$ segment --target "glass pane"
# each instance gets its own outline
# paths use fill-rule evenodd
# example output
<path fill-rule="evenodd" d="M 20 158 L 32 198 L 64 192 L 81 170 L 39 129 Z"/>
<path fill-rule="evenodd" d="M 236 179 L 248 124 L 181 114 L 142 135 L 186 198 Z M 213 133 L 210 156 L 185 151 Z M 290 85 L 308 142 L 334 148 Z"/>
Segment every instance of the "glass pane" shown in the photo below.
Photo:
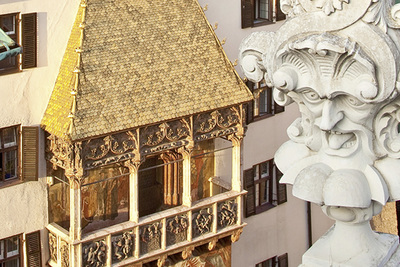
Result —
<path fill-rule="evenodd" d="M 255 187 L 255 197 L 256 195 L 255 199 L 255 203 L 257 207 L 258 206 L 260 205 L 259 190 L 260 192 L 259 188 L 260 190 L 260 184 L 256 184 Z"/>
<path fill-rule="evenodd" d="M 262 91 L 259 96 L 259 113 L 262 114 L 269 113 L 268 106 L 268 94 L 267 90 Z"/>
<path fill-rule="evenodd" d="M 60 181 L 59 179 L 54 178 L 54 183 L 49 189 L 48 205 L 49 215 L 49 219 L 50 223 L 54 222 L 56 223 L 68 231 L 70 224 L 70 216 L 69 218 L 70 210 L 70 194 L 69 185 Z M 54 176 L 60 178 L 61 180 L 65 180 L 64 171 L 59 167 L 58 170 L 54 172 Z"/>
<path fill-rule="evenodd" d="M 6 240 L 7 244 L 7 257 L 9 257 L 13 256 L 18 255 L 19 251 L 19 240 L 18 236 L 16 236 L 14 237 L 9 238 Z"/>
<path fill-rule="evenodd" d="M 254 166 L 253 170 L 254 174 L 254 179 L 255 181 L 259 179 L 259 165 L 255 165 L 257 166 Z"/>
<path fill-rule="evenodd" d="M 260 18 L 264 19 L 268 19 L 268 0 L 260 0 Z"/>
<path fill-rule="evenodd" d="M 15 258 L 15 259 L 10 260 L 4 263 L 4 267 L 19 267 L 19 258 Z"/>
<path fill-rule="evenodd" d="M 7 147 L 15 146 L 17 145 L 16 132 L 16 128 L 8 128 L 3 130 L 4 144 L 4 148 L 9 148 Z"/>
<path fill-rule="evenodd" d="M 17 151 L 15 150 L 11 150 L 13 151 L 8 151 L 4 153 L 5 159 L 5 179 L 17 178 Z"/>
<path fill-rule="evenodd" d="M 261 204 L 263 204 L 269 201 L 267 201 L 267 196 L 268 194 L 267 189 L 266 182 L 263 182 L 259 184 L 260 188 L 260 200 Z"/>
<path fill-rule="evenodd" d="M 265 162 L 260 164 L 261 174 L 261 178 L 264 178 L 269 176 L 270 175 L 269 170 L 269 162 Z"/>
<path fill-rule="evenodd" d="M 1 240 L 0 243 L 0 259 L 4 259 L 4 240 Z M 0 266 L 1 267 L 1 264 Z"/>
<path fill-rule="evenodd" d="M 6 16 L 1 18 L 1 25 L 2 29 L 5 33 L 9 35 L 11 34 L 15 34 L 15 16 Z"/>

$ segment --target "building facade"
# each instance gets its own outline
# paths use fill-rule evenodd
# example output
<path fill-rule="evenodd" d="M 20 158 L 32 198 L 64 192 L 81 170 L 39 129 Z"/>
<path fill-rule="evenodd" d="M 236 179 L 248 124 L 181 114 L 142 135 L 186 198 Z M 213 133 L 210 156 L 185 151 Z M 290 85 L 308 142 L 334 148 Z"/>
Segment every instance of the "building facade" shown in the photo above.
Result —
<path fill-rule="evenodd" d="M 301 255 L 308 247 L 310 226 L 314 241 L 330 226 L 330 221 L 320 221 L 319 210 L 311 207 L 311 220 L 307 220 L 307 204 L 293 198 L 289 190 L 278 184 L 279 174 L 273 163 L 274 151 L 287 139 L 285 129 L 298 114 L 293 106 L 283 110 L 274 104 L 267 84 L 248 84 L 251 93 L 246 87 L 239 68 L 233 69 L 241 40 L 253 31 L 277 29 L 283 21 L 276 9 L 277 3 L 220 0 L 202 1 L 167 2 L 152 5 L 150 1 L 120 1 L 74 0 L 56 4 L 51 1 L 6 1 L 0 3 L 0 26 L 4 33 L 23 49 L 22 54 L 7 57 L 0 65 L 0 121 L 1 189 L 0 266 L 83 266 L 162 265 L 179 266 L 188 261 L 199 266 L 210 262 L 216 266 L 267 266 L 272 263 L 293 266 L 301 262 Z M 202 7 L 209 23 L 203 15 Z"/>
<path fill-rule="evenodd" d="M 247 202 L 244 206 L 244 220 L 247 224 L 241 236 L 240 241 L 232 245 L 232 266 L 278 266 L 280 258 L 281 266 L 286 266 L 284 262 L 287 258 L 288 266 L 298 266 L 301 262 L 302 255 L 307 249 L 314 242 L 332 226 L 333 222 L 322 213 L 320 207 L 308 204 L 292 196 L 291 186 L 283 187 L 278 185 L 279 174 L 276 170 L 273 163 L 274 154 L 281 144 L 288 140 L 286 130 L 293 121 L 300 115 L 295 105 L 289 106 L 284 110 L 274 104 L 272 97 L 272 89 L 265 83 L 256 84 L 247 83 L 255 99 L 249 108 L 247 129 L 243 144 L 242 164 L 244 189 L 248 192 L 245 198 Z M 212 25 L 219 25 L 215 31 L 220 40 L 225 40 L 223 47 L 232 63 L 237 61 L 241 41 L 253 32 L 265 31 L 270 32 L 276 31 L 284 22 L 284 18 L 279 11 L 279 1 L 243 0 L 199 0 L 200 4 L 206 9 L 205 14 Z M 239 66 L 235 67 L 240 76 L 244 77 Z"/>

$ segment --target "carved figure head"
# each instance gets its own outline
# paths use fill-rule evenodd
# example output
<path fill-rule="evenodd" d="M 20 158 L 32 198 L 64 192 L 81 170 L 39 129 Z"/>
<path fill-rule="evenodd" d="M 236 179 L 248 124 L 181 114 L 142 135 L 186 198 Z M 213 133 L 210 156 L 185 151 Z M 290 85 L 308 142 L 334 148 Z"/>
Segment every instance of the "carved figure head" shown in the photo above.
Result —
<path fill-rule="evenodd" d="M 370 190 L 370 198 L 384 205 L 388 199 L 395 200 L 400 199 L 400 183 L 388 169 L 400 170 L 400 136 L 398 128 L 400 117 L 399 79 L 400 65 L 400 34 L 393 28 L 400 28 L 400 19 L 391 18 L 391 24 L 378 23 L 373 26 L 367 26 L 378 18 L 389 21 L 380 16 L 388 13 L 375 14 L 369 9 L 364 15 L 355 10 L 353 6 L 344 5 L 342 13 L 326 9 L 323 16 L 319 7 L 307 6 L 297 12 L 287 13 L 291 18 L 275 33 L 254 33 L 242 42 L 240 57 L 241 66 L 248 79 L 257 82 L 263 79 L 273 89 L 274 99 L 279 105 L 287 105 L 293 102 L 298 104 L 301 117 L 295 120 L 287 130 L 290 140 L 279 149 L 275 156 L 275 161 L 284 175 L 281 181 L 295 185 L 303 182 L 314 189 L 316 181 L 310 182 L 303 170 L 315 170 L 319 168 L 319 172 L 328 174 L 319 181 L 322 189 L 329 177 L 338 171 L 354 176 L 354 189 L 360 181 L 359 177 L 364 177 Z M 300 198 L 311 201 L 310 192 L 295 190 Z M 317 198 L 319 204 L 325 204 L 324 195 Z M 390 6 L 384 6 L 379 2 L 377 9 L 384 10 Z M 369 8 L 369 3 L 363 2 L 365 10 Z M 352 206 L 359 205 L 355 199 Z M 342 17 L 346 10 L 348 17 Z M 308 23 L 306 28 L 302 22 Z M 351 199 L 345 203 L 352 203 Z M 302 190 L 306 188 L 303 183 Z"/>

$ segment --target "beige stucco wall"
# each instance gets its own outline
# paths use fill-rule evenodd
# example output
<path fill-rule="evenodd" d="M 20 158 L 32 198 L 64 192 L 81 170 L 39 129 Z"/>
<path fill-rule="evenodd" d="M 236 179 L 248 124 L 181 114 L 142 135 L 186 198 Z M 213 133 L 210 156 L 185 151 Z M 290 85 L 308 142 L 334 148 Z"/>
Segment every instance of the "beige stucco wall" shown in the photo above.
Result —
<path fill-rule="evenodd" d="M 290 186 L 288 186 L 288 202 L 278 206 L 260 214 L 242 219 L 248 224 L 244 229 L 239 241 L 232 245 L 232 267 L 252 267 L 256 264 L 271 257 L 287 253 L 289 257 L 289 266 L 298 266 L 301 262 L 302 255 L 308 247 L 308 239 L 306 203 L 292 196 Z M 254 165 L 274 157 L 276 151 L 282 143 L 288 140 L 286 129 L 294 119 L 299 116 L 297 105 L 288 106 L 285 112 L 266 119 L 251 123 L 248 127 L 243 143 L 242 170 L 250 168 Z M 204 7 L 208 3 L 208 9 L 205 13 L 211 25 L 218 23 L 218 27 L 215 31 L 220 40 L 227 39 L 223 47 L 229 59 L 233 62 L 238 58 L 238 49 L 243 38 L 256 31 L 276 31 L 283 22 L 260 27 L 241 29 L 241 0 L 199 0 L 200 5 Z M 320 207 L 312 204 L 312 229 L 314 242 L 334 223 L 322 213 Z M 242 72 L 239 66 L 235 66 L 237 71 L 242 77 Z M 216 168 L 223 166 L 216 158 Z M 225 171 L 215 171 L 225 177 Z"/>
<path fill-rule="evenodd" d="M 36 68 L 26 69 L 21 72 L 4 75 L 0 75 L 0 128 L 20 124 L 24 126 L 35 126 L 39 125 L 55 82 L 71 28 L 77 12 L 80 0 L 57 1 L 57 4 L 52 0 L 8 0 L 0 2 L 0 14 L 37 12 L 38 22 L 38 60 Z M 0 228 L 0 239 L 19 234 L 41 230 L 41 239 L 47 238 L 43 229 L 48 224 L 47 209 L 46 167 L 44 157 L 44 133 L 40 130 L 39 149 L 39 181 L 23 183 L 2 188 L 0 186 L 0 220 L 3 224 Z M 46 259 L 47 247 L 43 247 L 42 252 Z"/>

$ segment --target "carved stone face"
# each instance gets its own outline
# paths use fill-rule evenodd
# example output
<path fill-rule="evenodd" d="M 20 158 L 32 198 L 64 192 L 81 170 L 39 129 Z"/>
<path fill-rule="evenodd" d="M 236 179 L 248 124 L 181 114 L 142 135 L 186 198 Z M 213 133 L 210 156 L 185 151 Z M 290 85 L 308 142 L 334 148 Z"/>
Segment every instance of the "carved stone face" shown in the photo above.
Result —
<path fill-rule="evenodd" d="M 305 107 L 309 114 L 307 119 L 311 120 L 308 126 L 303 124 L 303 127 L 310 127 L 312 143 L 308 147 L 315 151 L 321 150 L 328 155 L 344 157 L 349 157 L 357 152 L 361 152 L 367 156 L 371 157 L 374 155 L 371 141 L 373 137 L 372 124 L 373 114 L 376 113 L 377 105 L 367 103 L 355 95 L 350 91 L 339 91 L 322 89 L 318 90 L 310 88 L 299 88 L 288 95 L 298 94 L 294 98 L 300 100 L 299 104 Z"/>

